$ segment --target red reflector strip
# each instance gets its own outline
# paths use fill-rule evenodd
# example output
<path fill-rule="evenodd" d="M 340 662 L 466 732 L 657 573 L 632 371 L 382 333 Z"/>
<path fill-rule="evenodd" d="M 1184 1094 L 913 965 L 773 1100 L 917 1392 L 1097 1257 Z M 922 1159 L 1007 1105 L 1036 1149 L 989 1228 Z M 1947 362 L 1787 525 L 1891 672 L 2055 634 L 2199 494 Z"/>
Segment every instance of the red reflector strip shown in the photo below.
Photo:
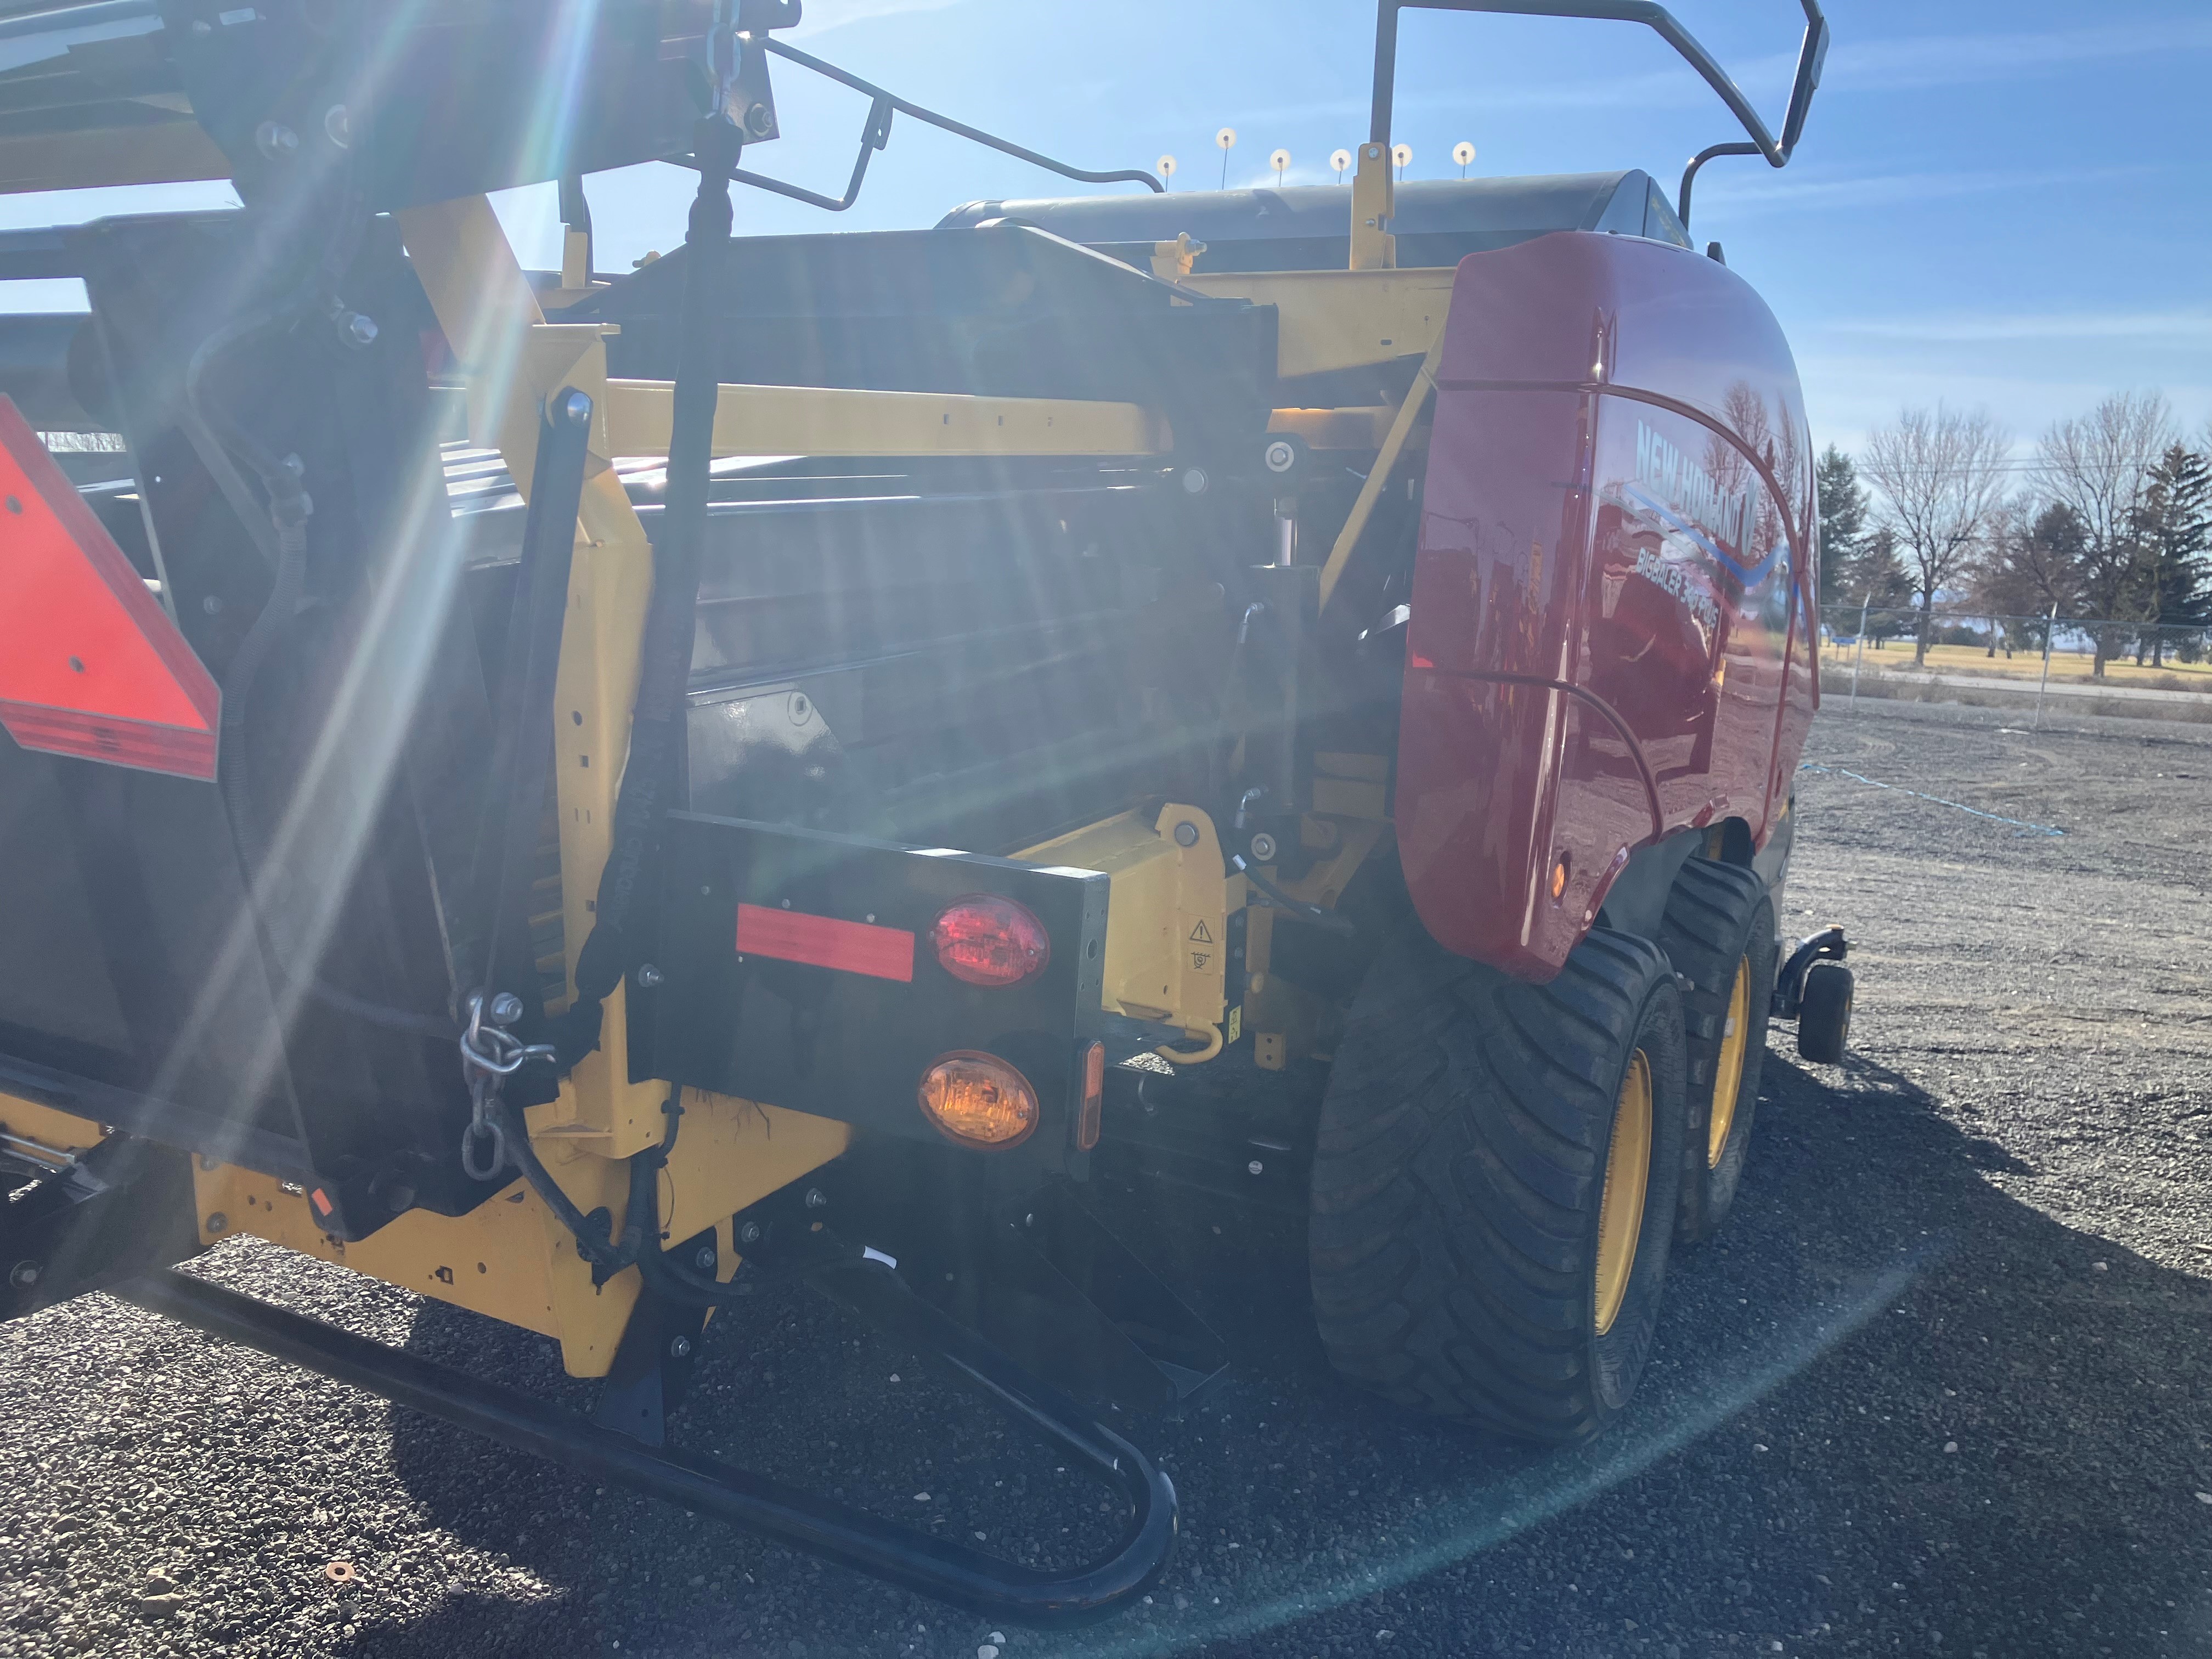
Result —
<path fill-rule="evenodd" d="M 215 777 L 220 691 L 173 622 L 10 400 L 0 396 L 0 723 L 24 748 L 210 781 Z"/>
<path fill-rule="evenodd" d="M 0 701 L 0 723 L 24 749 L 105 761 L 127 767 L 207 781 L 216 775 L 216 738 L 212 731 L 162 726 L 82 712 Z"/>
<path fill-rule="evenodd" d="M 736 941 L 737 951 L 905 982 L 912 982 L 916 936 L 911 932 L 742 903 L 738 908 Z"/>

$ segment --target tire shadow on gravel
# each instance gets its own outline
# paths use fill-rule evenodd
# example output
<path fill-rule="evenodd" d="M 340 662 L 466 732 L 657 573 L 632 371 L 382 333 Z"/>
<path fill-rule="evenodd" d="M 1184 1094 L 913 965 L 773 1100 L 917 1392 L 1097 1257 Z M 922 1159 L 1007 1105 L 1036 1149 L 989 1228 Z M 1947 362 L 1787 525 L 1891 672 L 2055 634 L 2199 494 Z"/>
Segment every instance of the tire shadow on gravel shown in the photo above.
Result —
<path fill-rule="evenodd" d="M 1150 1603 L 1091 1632 L 1014 1637 L 1007 1653 L 1370 1655 L 1383 1629 L 1397 1650 L 1442 1655 L 1912 1651 L 1991 1656 L 2202 1653 L 2212 1628 L 2205 1565 L 2212 1486 L 2212 1285 L 2045 1216 L 1999 1184 L 2027 1170 L 1988 1124 L 1960 1122 L 1911 1080 L 1866 1060 L 1814 1070 L 1770 1054 L 1749 1167 L 1735 1212 L 1718 1239 L 1674 1256 L 1654 1361 L 1627 1421 L 1592 1445 L 1540 1455 L 1395 1411 L 1337 1381 L 1312 1336 L 1300 1226 L 1173 1192 L 1101 1196 L 1101 1213 L 1231 1340 L 1237 1366 L 1215 1395 L 1177 1418 L 1123 1425 L 1176 1480 L 1184 1535 Z M 364 1622 L 348 1652 L 368 1656 L 637 1654 L 972 1655 L 990 1626 L 720 1527 L 613 1492 L 395 1409 L 392 1465 L 418 1519 L 510 1565 L 535 1591 L 448 1582 Z M 921 1382 L 912 1359 L 801 1293 L 769 1300 L 709 1334 L 698 1394 L 678 1420 L 680 1441 L 902 1516 L 979 1528 L 1016 1554 L 1105 1542 L 1095 1498 L 965 1402 Z M 416 1349 L 588 1407 L 590 1388 L 562 1379 L 550 1344 L 429 1305 L 416 1322 Z"/>

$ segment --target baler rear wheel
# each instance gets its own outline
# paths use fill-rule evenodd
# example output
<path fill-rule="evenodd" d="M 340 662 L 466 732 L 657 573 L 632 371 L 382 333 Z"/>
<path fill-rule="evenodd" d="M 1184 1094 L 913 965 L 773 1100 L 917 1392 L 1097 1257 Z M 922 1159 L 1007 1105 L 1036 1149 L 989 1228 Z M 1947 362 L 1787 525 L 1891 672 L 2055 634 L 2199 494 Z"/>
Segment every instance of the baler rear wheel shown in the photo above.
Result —
<path fill-rule="evenodd" d="M 1747 1155 L 1760 1080 L 1778 951 L 1772 906 L 1763 881 L 1751 869 L 1693 858 L 1683 866 L 1669 892 L 1659 940 L 1676 972 L 1692 981 L 1684 999 L 1688 1060 L 1688 1126 L 1677 1238 L 1686 1244 L 1717 1232 L 1732 1204 Z"/>
<path fill-rule="evenodd" d="M 1595 1432 L 1626 1405 L 1648 1357 L 1670 1248 L 1683 1162 L 1685 1060 L 1680 995 L 1666 958 L 1650 942 L 1601 928 L 1590 933 L 1550 984 L 1532 985 L 1445 951 L 1416 927 L 1379 957 L 1351 1012 L 1323 1103 L 1314 1171 L 1310 1242 L 1312 1284 L 1319 1330 L 1338 1371 L 1401 1403 L 1530 1440 L 1570 1443 Z"/>

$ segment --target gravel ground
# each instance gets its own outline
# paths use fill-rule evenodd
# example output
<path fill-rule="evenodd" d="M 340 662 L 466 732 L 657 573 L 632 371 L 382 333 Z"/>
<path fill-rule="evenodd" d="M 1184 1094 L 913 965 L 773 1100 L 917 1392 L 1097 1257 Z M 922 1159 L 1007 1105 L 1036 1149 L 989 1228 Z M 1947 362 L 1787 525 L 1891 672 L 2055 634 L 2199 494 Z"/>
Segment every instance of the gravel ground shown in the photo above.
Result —
<path fill-rule="evenodd" d="M 2119 729 L 2026 733 L 1863 707 L 1814 733 L 1788 926 L 1848 923 L 1861 987 L 1855 1060 L 1840 1069 L 1799 1066 L 1777 1035 L 1744 1194 L 1721 1239 L 1676 1258 L 1656 1357 L 1629 1422 L 1595 1447 L 1540 1456 L 1399 1414 L 1334 1382 L 1309 1331 L 1297 1231 L 1224 1212 L 1118 1218 L 1231 1338 L 1238 1364 L 1207 1407 L 1133 1431 L 1171 1469 L 1183 1499 L 1182 1546 L 1147 1606 L 1073 1638 L 1004 1630 L 559 1472 L 97 1297 L 0 1331 L 0 1655 L 786 1656 L 1540 1654 L 2202 1655 L 2212 1651 L 2212 1045 L 2196 946 L 2212 928 L 2204 842 L 2212 812 L 2212 753 L 2202 742 Z M 912 1359 L 799 1291 L 708 1335 L 706 1383 L 679 1419 L 682 1438 L 1033 1559 L 1066 1559 L 1109 1535 L 1097 1495 L 924 1378 Z M 428 1353 L 583 1402 L 543 1341 L 240 1240 L 208 1258 L 210 1274 Z M 1904 792 L 2065 830 L 2052 837 Z"/>

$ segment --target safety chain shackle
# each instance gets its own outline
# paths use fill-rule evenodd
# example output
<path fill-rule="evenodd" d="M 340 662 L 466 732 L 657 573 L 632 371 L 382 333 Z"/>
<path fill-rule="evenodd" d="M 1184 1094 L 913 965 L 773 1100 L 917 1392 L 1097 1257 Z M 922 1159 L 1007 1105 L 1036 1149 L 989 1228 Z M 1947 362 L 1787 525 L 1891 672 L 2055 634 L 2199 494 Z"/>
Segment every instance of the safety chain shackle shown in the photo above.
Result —
<path fill-rule="evenodd" d="M 556 1051 L 550 1044 L 525 1044 L 506 1029 L 524 1012 L 520 1000 L 511 993 L 501 993 L 487 1004 L 483 992 L 472 994 L 468 1001 L 469 1021 L 458 1042 L 462 1070 L 471 1098 L 471 1120 L 462 1136 L 460 1150 L 463 1170 L 473 1181 L 489 1182 L 507 1165 L 508 1154 L 500 1116 L 495 1109 L 506 1079 L 533 1059 L 551 1061 Z M 480 1159 L 479 1147 L 489 1148 Z"/>

